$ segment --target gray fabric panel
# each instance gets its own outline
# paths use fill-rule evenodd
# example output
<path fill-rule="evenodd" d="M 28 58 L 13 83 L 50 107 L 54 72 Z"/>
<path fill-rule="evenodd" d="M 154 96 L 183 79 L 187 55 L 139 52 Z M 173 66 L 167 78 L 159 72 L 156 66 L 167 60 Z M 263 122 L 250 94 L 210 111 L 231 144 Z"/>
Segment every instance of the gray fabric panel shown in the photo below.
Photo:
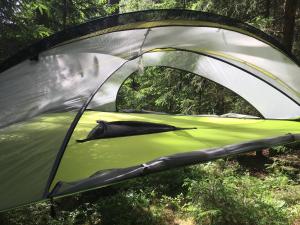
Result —
<path fill-rule="evenodd" d="M 78 110 L 100 83 L 125 61 L 116 57 L 98 54 L 82 54 L 46 56 L 41 56 L 39 61 L 26 61 L 19 65 L 2 73 L 0 77 L 0 102 L 1 106 L 0 111 L 0 177 L 1 181 L 0 190 L 0 210 L 40 200 L 42 200 L 47 181 L 58 151 L 73 120 Z"/>
<path fill-rule="evenodd" d="M 53 111 L 59 112 L 64 111 L 68 111 L 80 108 L 92 91 L 96 89 L 99 83 L 104 82 L 107 76 L 119 67 L 125 60 L 115 57 L 107 55 L 86 53 L 80 54 L 59 55 L 45 56 L 41 56 L 39 61 L 26 61 L 19 65 L 6 71 L 0 75 L 0 104 L 5 107 L 0 107 L 0 127 L 4 127 L 10 124 L 27 120 L 44 112 Z"/>

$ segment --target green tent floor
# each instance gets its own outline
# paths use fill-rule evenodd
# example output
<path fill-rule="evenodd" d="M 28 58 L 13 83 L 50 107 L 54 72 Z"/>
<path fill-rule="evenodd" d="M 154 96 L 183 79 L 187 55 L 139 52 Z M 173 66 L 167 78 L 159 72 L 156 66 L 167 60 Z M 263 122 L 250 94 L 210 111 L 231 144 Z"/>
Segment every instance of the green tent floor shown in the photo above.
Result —
<path fill-rule="evenodd" d="M 111 113 L 90 111 L 86 111 L 80 121 L 74 132 L 63 157 L 56 176 L 53 185 L 58 181 L 63 181 L 67 182 L 76 181 L 90 176 L 96 172 L 109 169 L 122 168 L 141 164 L 159 157 L 179 153 L 211 148 L 220 147 L 231 144 L 238 144 L 244 142 L 283 135 L 289 133 L 300 133 L 300 123 L 293 121 L 273 120 L 208 117 L 173 115 L 123 113 Z M 184 130 L 153 134 L 105 139 L 95 140 L 83 143 L 77 143 L 76 140 L 85 138 L 87 135 L 96 124 L 96 120 L 114 121 L 123 120 L 130 120 L 163 123 L 180 127 L 198 127 L 194 130 Z"/>

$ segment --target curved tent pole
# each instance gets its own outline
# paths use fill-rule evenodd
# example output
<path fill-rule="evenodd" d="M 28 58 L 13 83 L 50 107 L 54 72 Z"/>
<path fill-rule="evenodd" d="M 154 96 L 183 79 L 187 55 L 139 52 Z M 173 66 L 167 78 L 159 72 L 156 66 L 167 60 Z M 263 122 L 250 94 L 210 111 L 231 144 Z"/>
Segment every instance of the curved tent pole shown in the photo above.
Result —
<path fill-rule="evenodd" d="M 162 10 L 150 10 L 126 13 L 100 18 L 98 18 L 76 26 L 68 28 L 41 40 L 30 46 L 20 51 L 0 64 L 0 73 L 27 59 L 34 59 L 42 52 L 50 49 L 62 43 L 70 41 L 100 30 L 104 30 L 109 28 L 141 22 L 152 22 L 166 20 L 178 21 L 179 20 L 207 22 L 227 26 L 226 29 L 241 33 L 246 32 L 247 35 L 259 40 L 275 48 L 285 55 L 300 67 L 300 63 L 294 55 L 289 51 L 279 42 L 274 38 L 260 30 L 247 24 L 231 18 L 210 13 L 190 10 L 170 9 L 164 9 Z M 120 29 L 121 30 L 136 29 L 143 29 L 141 28 L 128 28 Z M 175 24 L 171 24 L 166 26 L 179 26 Z M 159 25 L 155 25 L 151 27 L 163 27 Z M 183 26 L 190 26 L 192 25 L 186 24 Z M 109 31 L 105 33 L 110 33 L 115 31 Z M 217 26 L 209 25 L 212 27 L 219 27 Z M 196 24 L 191 26 L 197 26 Z M 238 30 L 232 28 L 234 28 L 240 29 Z"/>
<path fill-rule="evenodd" d="M 54 179 L 63 156 L 70 139 L 79 121 L 87 107 L 93 98 L 105 82 L 108 79 L 121 68 L 128 62 L 131 60 L 129 60 L 125 62 L 114 71 L 111 75 L 107 77 L 105 81 L 99 85 L 89 97 L 79 110 L 76 115 L 69 128 L 65 136 L 61 146 L 57 154 L 50 173 L 48 178 L 44 192 L 43 197 L 48 198 L 49 196 L 49 190 Z"/>
<path fill-rule="evenodd" d="M 47 182 L 45 191 L 44 192 L 44 197 L 48 197 L 49 193 L 49 190 L 54 179 L 63 156 L 70 139 L 78 123 L 84 112 L 92 100 L 93 98 L 101 88 L 104 83 L 120 69 L 128 62 L 129 62 L 134 59 L 140 57 L 141 59 L 140 55 L 138 55 L 126 61 L 121 65 L 112 73 L 106 78 L 106 80 L 101 83 L 90 96 L 85 103 L 80 109 L 76 115 L 72 123 L 67 132 L 60 149 L 58 152 Z M 142 54 L 142 49 L 149 33 L 150 29 L 147 29 L 147 31 L 145 34 L 144 39 L 140 48 L 140 54 Z"/>

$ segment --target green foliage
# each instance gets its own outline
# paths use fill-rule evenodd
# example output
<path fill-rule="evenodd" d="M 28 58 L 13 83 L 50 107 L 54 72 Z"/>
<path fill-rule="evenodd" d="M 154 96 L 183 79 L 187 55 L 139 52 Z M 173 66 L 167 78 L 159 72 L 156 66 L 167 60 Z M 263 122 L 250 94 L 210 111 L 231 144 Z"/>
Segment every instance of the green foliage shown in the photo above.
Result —
<path fill-rule="evenodd" d="M 226 16 L 244 21 L 248 21 L 259 15 L 264 13 L 265 8 L 263 4 L 263 1 L 249 0 L 244 0 L 242 1 L 238 0 L 234 0 L 230 1 L 230 5 L 228 1 L 229 0 L 201 0 L 199 1 L 191 1 L 189 7 L 194 10 L 198 10 L 211 12 Z"/>
<path fill-rule="evenodd" d="M 279 172 L 266 174 L 263 178 L 252 176 L 234 160 L 217 160 L 217 161 L 195 166 L 172 170 L 139 178 L 120 183 L 111 188 L 96 190 L 75 196 L 57 200 L 57 219 L 50 218 L 50 203 L 41 203 L 0 214 L 0 221 L 4 224 L 18 225 L 23 224 L 43 224 L 47 225 L 70 224 L 118 224 L 125 225 L 129 224 L 154 225 L 175 224 L 187 220 L 192 224 L 220 225 L 227 224 L 255 224 L 262 225 L 277 224 L 292 224 L 295 220 L 300 218 L 300 185 L 291 179 L 284 173 Z"/>
<path fill-rule="evenodd" d="M 253 115 L 259 116 L 260 114 L 247 102 L 231 91 L 213 82 L 190 73 L 185 72 L 169 68 L 155 67 L 149 67 L 144 70 L 144 74 L 134 73 L 124 84 L 120 89 L 117 101 L 119 110 L 122 109 L 130 109 L 158 111 L 171 113 L 196 114 L 224 114 L 229 112 Z"/>
<path fill-rule="evenodd" d="M 273 147 L 269 150 L 274 154 L 282 154 L 287 153 L 291 151 L 291 149 L 286 146 L 276 146 L 274 147 Z"/>
<path fill-rule="evenodd" d="M 286 203 L 279 199 L 274 198 L 273 190 L 275 191 L 278 186 L 283 187 L 288 186 L 288 180 L 284 176 L 274 177 L 269 177 L 264 181 L 246 174 L 239 174 L 235 173 L 235 168 L 223 171 L 223 166 L 220 168 L 214 164 L 209 164 L 202 166 L 203 175 L 200 180 L 188 180 L 186 184 L 189 186 L 189 192 L 188 196 L 191 201 L 189 209 L 195 216 L 199 223 L 204 223 L 209 221 L 209 224 L 288 224 L 289 211 L 283 207 Z"/>
<path fill-rule="evenodd" d="M 1 21 L 0 28 L 0 62 L 12 54 L 37 40 L 41 39 L 67 27 L 84 22 L 95 17 L 104 16 L 114 13 L 118 8 L 117 4 L 112 6 L 107 4 L 107 1 L 103 0 L 63 0 L 65 1 L 57 0 L 52 0 L 48 1 L 42 0 L 37 0 L 33 1 L 29 0 L 22 0 L 18 1 L 10 0 L 5 0 L 0 2 L 0 17 Z"/>
<path fill-rule="evenodd" d="M 270 30 L 267 30 L 271 27 L 272 23 L 274 20 L 273 18 L 269 17 L 266 18 L 262 16 L 258 16 L 254 18 L 248 22 L 251 25 L 263 31 L 267 32 Z"/>
<path fill-rule="evenodd" d="M 120 11 L 123 12 L 129 12 L 142 10 L 155 9 L 160 9 L 179 8 L 184 8 L 184 4 L 182 3 L 185 1 L 171 0 L 163 0 L 159 1 L 145 0 L 138 1 L 134 0 L 121 0 L 120 3 Z"/>

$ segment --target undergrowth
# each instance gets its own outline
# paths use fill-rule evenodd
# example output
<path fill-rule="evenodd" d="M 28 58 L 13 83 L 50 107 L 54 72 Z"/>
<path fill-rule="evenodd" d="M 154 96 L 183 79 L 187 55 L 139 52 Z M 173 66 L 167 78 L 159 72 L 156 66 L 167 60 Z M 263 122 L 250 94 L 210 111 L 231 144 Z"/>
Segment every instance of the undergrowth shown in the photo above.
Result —
<path fill-rule="evenodd" d="M 300 184 L 298 179 L 282 169 L 280 163 L 276 162 L 268 166 L 263 176 L 253 176 L 249 170 L 239 165 L 235 159 L 222 159 L 214 162 L 172 170 L 135 179 L 102 189 L 92 191 L 74 196 L 56 200 L 55 215 L 51 215 L 49 202 L 35 204 L 0 214 L 0 224 L 10 224 L 14 225 L 25 224 L 47 224 L 51 225 L 72 224 L 83 224 L 88 225 L 95 224 L 126 225 L 137 224 L 141 225 L 188 224 L 220 225 L 224 224 L 275 225 L 298 224 L 300 217 Z M 299 170 L 293 173 L 299 174 Z"/>

